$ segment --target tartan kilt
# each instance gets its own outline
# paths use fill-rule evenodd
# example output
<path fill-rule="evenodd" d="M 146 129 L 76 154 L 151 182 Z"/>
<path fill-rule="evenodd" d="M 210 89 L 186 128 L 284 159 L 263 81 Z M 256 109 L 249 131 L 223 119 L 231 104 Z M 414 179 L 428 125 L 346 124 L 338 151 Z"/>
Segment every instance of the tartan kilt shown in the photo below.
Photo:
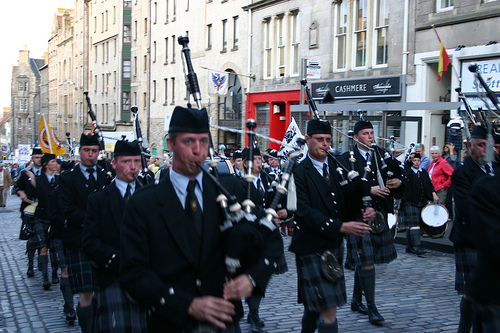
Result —
<path fill-rule="evenodd" d="M 91 264 L 89 260 L 86 256 L 81 248 L 76 250 L 70 250 L 66 249 L 66 256 L 68 271 L 68 275 L 72 292 L 75 294 L 79 294 L 85 292 L 90 292 L 98 290 L 96 275 L 92 268 Z"/>
<path fill-rule="evenodd" d="M 321 272 L 321 255 L 317 253 L 312 254 L 296 255 L 297 267 L 299 302 L 303 302 L 307 310 L 319 312 L 326 309 L 334 307 L 339 307 L 347 303 L 346 295 L 345 276 L 335 283 L 326 280 Z M 335 254 L 340 265 L 343 267 L 342 259 L 343 255 L 343 246 Z"/>
<path fill-rule="evenodd" d="M 455 244 L 454 247 L 456 268 L 455 283 L 455 290 L 460 294 L 466 294 L 469 288 L 472 281 L 473 276 L 477 269 L 478 265 L 478 250 L 475 249 L 468 246 Z"/>
<path fill-rule="evenodd" d="M 48 234 L 48 230 L 50 226 L 50 222 L 47 220 L 35 219 L 34 227 L 35 235 L 34 240 L 36 249 L 40 249 L 46 247 L 47 249 L 49 245 L 48 238 L 49 240 Z"/>
<path fill-rule="evenodd" d="M 96 332 L 103 333 L 114 333 L 129 332 L 134 333 L 147 332 L 146 308 L 140 306 L 132 302 L 126 295 L 123 289 L 119 287 L 119 282 L 115 280 L 115 282 L 99 292 L 98 297 L 97 320 L 97 324 L 98 328 Z"/>
<path fill-rule="evenodd" d="M 366 234 L 362 237 L 351 235 L 347 235 L 347 248 L 348 255 L 353 259 L 356 266 L 360 266 L 389 263 L 397 258 L 397 254 L 394 243 L 394 240 L 386 221 L 386 226 L 382 232 L 378 234 L 370 233 Z"/>
<path fill-rule="evenodd" d="M 412 204 L 408 201 L 402 201 L 401 206 L 398 212 L 398 227 L 408 228 L 415 227 L 419 227 L 422 220 L 421 217 L 421 211 L 423 207 L 419 207 Z"/>
<path fill-rule="evenodd" d="M 53 269 L 58 268 L 62 268 L 67 267 L 67 265 L 65 257 L 64 248 L 62 244 L 62 239 L 51 239 L 53 238 L 49 239 L 49 251 L 50 255 L 51 263 Z"/>

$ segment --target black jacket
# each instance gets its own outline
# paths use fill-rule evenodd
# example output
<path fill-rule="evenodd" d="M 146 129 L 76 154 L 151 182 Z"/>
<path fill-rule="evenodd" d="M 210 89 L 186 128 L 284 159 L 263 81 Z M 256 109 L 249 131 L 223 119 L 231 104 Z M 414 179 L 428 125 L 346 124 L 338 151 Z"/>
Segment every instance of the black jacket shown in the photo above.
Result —
<path fill-rule="evenodd" d="M 471 196 L 469 211 L 474 217 L 470 222 L 472 233 L 472 241 L 479 251 L 477 272 L 472 281 L 470 293 L 477 301 L 500 305 L 500 215 L 500 194 L 498 190 L 500 187 L 500 171 L 498 168 L 494 176 L 487 175 L 478 180 L 470 192 Z"/>
<path fill-rule="evenodd" d="M 92 193 L 97 189 L 108 185 L 110 180 L 105 171 L 97 166 L 97 174 L 96 187 L 92 188 L 89 184 L 88 180 L 81 171 L 78 165 L 60 175 L 59 180 L 60 184 L 59 188 L 59 204 L 62 214 L 66 221 L 63 231 L 63 243 L 65 247 L 72 250 L 81 248 L 82 240 L 82 233 L 84 220 L 88 197 Z"/>
<path fill-rule="evenodd" d="M 343 219 L 342 212 L 342 208 L 344 204 L 343 194 L 340 185 L 340 179 L 335 168 L 335 162 L 329 157 L 329 162 L 330 186 L 315 168 L 312 163 L 308 155 L 302 162 L 297 165 L 294 171 L 294 175 L 297 197 L 297 210 L 295 213 L 295 219 L 297 226 L 294 231 L 290 250 L 298 255 L 317 253 L 321 253 L 327 250 L 334 250 L 338 248 L 342 241 L 343 235 L 340 231 Z"/>
<path fill-rule="evenodd" d="M 452 175 L 451 179 L 453 190 L 453 194 L 455 202 L 455 210 L 453 228 L 450 235 L 450 240 L 456 244 L 462 244 L 475 247 L 471 237 L 472 233 L 471 227 L 469 221 L 469 217 L 470 199 L 471 195 L 470 191 L 477 180 L 485 176 L 486 174 L 474 161 L 470 156 L 461 164 L 457 164 L 456 168 Z"/>
<path fill-rule="evenodd" d="M 221 298 L 226 275 L 224 235 L 220 229 L 222 215 L 219 206 L 216 202 L 217 191 L 213 183 L 203 175 L 203 229 L 200 245 L 200 259 L 196 261 L 190 244 L 191 232 L 186 225 L 188 216 L 176 194 L 170 178 L 170 173 L 166 174 L 159 184 L 146 187 L 131 197 L 127 204 L 121 228 L 121 249 L 120 282 L 123 288 L 129 292 L 133 298 L 152 310 L 149 324 L 152 331 L 160 331 L 168 328 L 169 332 L 181 332 L 184 325 L 195 320 L 186 313 L 194 297 L 209 295 Z M 245 271 L 253 277 L 259 289 L 264 290 L 273 271 L 275 262 L 279 259 L 275 253 L 282 253 L 283 243 L 276 229 L 272 241 L 268 241 L 263 257 Z M 224 185 L 229 193 L 244 193 L 236 178 L 230 175 L 224 177 Z M 238 302 L 240 310 L 242 304 Z"/>
<path fill-rule="evenodd" d="M 54 174 L 54 183 L 50 184 L 45 173 L 46 172 L 42 172 L 40 176 L 36 176 L 36 188 L 38 200 L 38 204 L 35 213 L 35 217 L 38 219 L 49 220 L 48 209 L 49 199 L 48 194 L 54 190 L 58 186 L 59 180 L 59 176 Z"/>
<path fill-rule="evenodd" d="M 432 184 L 428 174 L 426 170 L 422 170 L 420 173 L 420 177 L 411 169 L 405 169 L 403 175 L 404 175 L 403 182 L 405 186 L 403 194 L 401 198 L 402 201 L 417 201 L 421 198 L 415 198 L 416 193 L 422 189 L 424 196 L 423 200 L 425 205 L 427 201 L 433 201 L 432 193 L 434 192 L 434 188 Z M 414 188 L 415 184 L 420 188 Z"/>

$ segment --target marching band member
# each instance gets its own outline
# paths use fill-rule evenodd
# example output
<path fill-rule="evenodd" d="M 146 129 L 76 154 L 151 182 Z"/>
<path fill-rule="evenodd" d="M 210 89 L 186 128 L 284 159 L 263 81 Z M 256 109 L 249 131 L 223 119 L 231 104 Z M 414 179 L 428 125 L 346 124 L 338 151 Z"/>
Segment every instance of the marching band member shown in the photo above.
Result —
<path fill-rule="evenodd" d="M 347 235 L 348 253 L 353 258 L 356 266 L 351 310 L 364 314 L 368 314 L 370 323 L 376 325 L 383 323 L 384 319 L 377 309 L 375 303 L 375 264 L 389 263 L 397 257 L 392 235 L 385 222 L 385 228 L 379 233 L 370 233 L 362 237 L 351 235 Z M 387 174 L 384 173 L 383 184 L 379 184 L 377 175 L 381 168 L 380 153 L 374 151 L 372 156 L 371 171 L 367 177 L 370 188 L 373 208 L 381 213 L 387 222 L 387 213 L 393 213 L 394 198 L 400 198 L 403 190 L 402 179 L 396 177 L 388 179 Z M 356 123 L 354 127 L 354 138 L 362 144 L 355 145 L 354 154 L 358 170 L 365 170 L 369 148 L 375 140 L 372 123 L 362 120 Z M 367 303 L 367 310 L 361 301 L 363 290 Z M 341 156 L 348 162 L 349 152 Z"/>
<path fill-rule="evenodd" d="M 236 150 L 232 155 L 232 160 L 235 173 L 234 174 L 238 179 L 242 179 L 243 178 L 245 173 L 243 165 L 242 153 L 240 150 Z"/>
<path fill-rule="evenodd" d="M 427 172 L 420 168 L 420 154 L 415 154 L 412 159 L 412 168 L 404 170 L 404 176 L 403 181 L 405 185 L 404 192 L 401 201 L 401 206 L 399 211 L 398 226 L 406 229 L 407 243 L 406 252 L 416 254 L 420 256 L 427 252 L 421 248 L 420 238 L 421 234 L 420 228 L 420 224 L 422 220 L 421 215 L 421 211 L 429 201 L 433 201 L 437 203 L 439 199 L 435 191 Z"/>
<path fill-rule="evenodd" d="M 44 154 L 41 159 L 42 171 L 40 175 L 36 177 L 36 187 L 38 202 L 35 213 L 35 223 L 34 227 L 35 231 L 35 245 L 39 252 L 39 262 L 42 266 L 43 286 L 44 290 L 49 290 L 51 284 L 48 277 L 48 264 L 49 232 L 50 222 L 47 209 L 48 203 L 48 195 L 58 184 L 58 180 L 59 176 L 55 174 L 59 170 L 59 165 L 54 154 Z M 57 265 L 55 268 L 52 262 L 53 275 L 52 273 L 53 282 L 59 282 L 57 278 Z"/>
<path fill-rule="evenodd" d="M 137 141 L 130 142 L 121 140 L 116 142 L 114 150 L 114 158 L 111 164 L 117 173 L 111 184 L 102 189 L 98 190 L 89 196 L 83 230 L 83 249 L 88 258 L 95 264 L 98 284 L 99 285 L 97 318 L 95 319 L 97 332 L 130 332 L 134 331 L 145 332 L 147 328 L 146 321 L 146 312 L 144 308 L 140 307 L 128 300 L 118 282 L 121 256 L 120 251 L 120 228 L 127 201 L 140 187 L 141 183 L 137 178 L 142 166 L 141 161 L 141 150 Z"/>
<path fill-rule="evenodd" d="M 225 259 L 226 248 L 220 226 L 223 220 L 219 204 L 215 201 L 217 190 L 213 182 L 199 170 L 197 163 L 203 164 L 208 153 L 209 141 L 209 129 L 208 116 L 205 109 L 184 108 L 177 106 L 172 114 L 167 145 L 173 153 L 172 165 L 163 179 L 158 185 L 146 187 L 129 199 L 122 223 L 120 282 L 124 289 L 136 300 L 152 310 L 147 318 L 149 331 L 190 332 L 194 329 L 208 329 L 212 332 L 239 332 L 238 321 L 242 315 L 241 299 L 249 296 L 255 291 L 264 291 L 276 261 L 272 255 L 276 248 L 266 247 L 263 256 L 241 274 L 231 279 L 227 278 Z M 244 196 L 244 190 L 233 176 L 228 176 L 224 185 L 229 192 Z"/>
<path fill-rule="evenodd" d="M 331 143 L 331 129 L 328 121 L 312 120 L 307 124 L 307 132 L 308 156 L 295 168 L 294 175 L 297 194 L 296 228 L 294 232 L 290 249 L 296 255 L 298 279 L 299 303 L 304 303 L 304 314 L 302 320 L 302 333 L 315 332 L 317 326 L 319 333 L 334 333 L 338 331 L 337 308 L 345 304 L 346 300 L 345 280 L 343 274 L 342 262 L 343 254 L 343 233 L 362 237 L 370 232 L 370 227 L 364 222 L 342 222 L 342 209 L 345 204 L 338 174 L 335 170 L 335 162 L 327 153 Z M 321 256 L 327 252 L 333 253 L 329 257 L 337 261 L 339 265 L 338 269 L 342 274 L 333 278 L 321 273 Z M 362 214 L 365 220 L 373 219 L 373 208 Z"/>
<path fill-rule="evenodd" d="M 96 278 L 90 263 L 82 248 L 82 233 L 88 196 L 97 189 L 107 185 L 109 181 L 108 176 L 104 170 L 97 165 L 97 160 L 100 148 L 98 134 L 89 135 L 81 134 L 79 152 L 81 160 L 79 164 L 60 175 L 59 198 L 59 205 L 66 222 L 63 232 L 63 244 L 66 250 L 68 265 L 68 273 L 72 292 L 79 295 L 79 302 L 77 308 L 78 321 L 84 333 L 91 332 L 93 323 L 93 294 L 96 289 Z"/>
<path fill-rule="evenodd" d="M 43 153 L 40 147 L 33 147 L 31 159 L 33 166 L 25 169 L 21 171 L 19 177 L 14 186 L 16 194 L 19 196 L 22 201 L 20 206 L 21 218 L 24 223 L 29 223 L 30 217 L 24 213 L 24 209 L 34 201 L 36 197 L 36 190 L 34 184 L 36 175 L 40 175 L 42 167 L 41 160 Z M 33 236 L 27 240 L 26 250 L 27 248 L 28 264 L 27 276 L 30 277 L 34 276 L 33 262 L 36 249 Z"/>
<path fill-rule="evenodd" d="M 453 228 L 450 235 L 450 239 L 454 244 L 456 267 L 455 288 L 459 294 L 463 295 L 460 305 L 460 315 L 459 328 L 458 333 L 470 332 L 472 324 L 472 298 L 468 293 L 473 273 L 477 271 L 478 252 L 472 237 L 471 219 L 469 214 L 470 200 L 470 192 L 475 182 L 493 170 L 492 164 L 486 162 L 487 131 L 485 127 L 480 126 L 476 126 L 471 135 L 471 139 L 468 146 L 470 154 L 462 164 L 458 164 L 451 178 L 455 203 L 455 210 Z"/>

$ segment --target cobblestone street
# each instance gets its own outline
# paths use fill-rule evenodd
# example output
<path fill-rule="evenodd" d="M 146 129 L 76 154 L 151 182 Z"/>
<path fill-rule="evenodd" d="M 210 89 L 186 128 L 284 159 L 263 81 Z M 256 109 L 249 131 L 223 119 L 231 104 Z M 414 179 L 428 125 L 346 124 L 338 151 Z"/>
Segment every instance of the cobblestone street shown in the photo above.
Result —
<path fill-rule="evenodd" d="M 399 258 L 389 265 L 377 266 L 376 302 L 379 310 L 386 320 L 383 326 L 377 327 L 368 323 L 367 316 L 352 312 L 349 306 L 345 306 L 338 311 L 339 332 L 457 332 L 460 298 L 454 290 L 454 260 L 453 255 L 440 252 L 429 252 L 424 259 L 405 253 L 404 245 L 396 245 Z M 20 199 L 9 195 L 6 208 L 0 208 L 0 223 L 2 231 L 0 238 L 1 285 L 0 290 L 0 333 L 29 332 L 79 332 L 79 325 L 69 326 L 65 322 L 62 310 L 63 302 L 59 285 L 53 285 L 49 291 L 43 291 L 41 272 L 36 271 L 34 278 L 26 278 L 27 261 L 25 253 L 25 242 L 17 239 L 21 223 L 19 209 Z M 297 295 L 297 287 L 295 261 L 293 254 L 285 250 L 289 268 L 287 273 L 273 277 L 260 307 L 260 316 L 265 321 L 265 332 L 299 332 L 303 306 L 296 303 Z M 353 271 L 346 271 L 348 301 L 352 293 Z M 243 333 L 249 331 L 245 317 L 241 324 Z M 284 242 L 287 250 L 291 237 L 285 237 Z"/>

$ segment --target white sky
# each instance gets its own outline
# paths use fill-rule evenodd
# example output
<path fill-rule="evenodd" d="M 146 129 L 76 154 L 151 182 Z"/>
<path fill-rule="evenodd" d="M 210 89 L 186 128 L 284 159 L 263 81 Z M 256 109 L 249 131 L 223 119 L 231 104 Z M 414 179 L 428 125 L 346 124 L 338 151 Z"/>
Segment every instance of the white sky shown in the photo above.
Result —
<path fill-rule="evenodd" d="M 3 49 L 0 53 L 0 113 L 4 107 L 9 107 L 11 102 L 10 91 L 12 75 L 12 66 L 17 64 L 19 57 L 19 51 L 24 49 L 25 45 L 30 52 L 30 58 L 42 58 L 43 53 L 47 51 L 53 19 L 58 7 L 65 8 L 74 8 L 74 0 L 17 0 L 11 1 L 1 0 L 0 5 L 0 27 L 1 35 L 0 40 L 3 45 Z"/>

